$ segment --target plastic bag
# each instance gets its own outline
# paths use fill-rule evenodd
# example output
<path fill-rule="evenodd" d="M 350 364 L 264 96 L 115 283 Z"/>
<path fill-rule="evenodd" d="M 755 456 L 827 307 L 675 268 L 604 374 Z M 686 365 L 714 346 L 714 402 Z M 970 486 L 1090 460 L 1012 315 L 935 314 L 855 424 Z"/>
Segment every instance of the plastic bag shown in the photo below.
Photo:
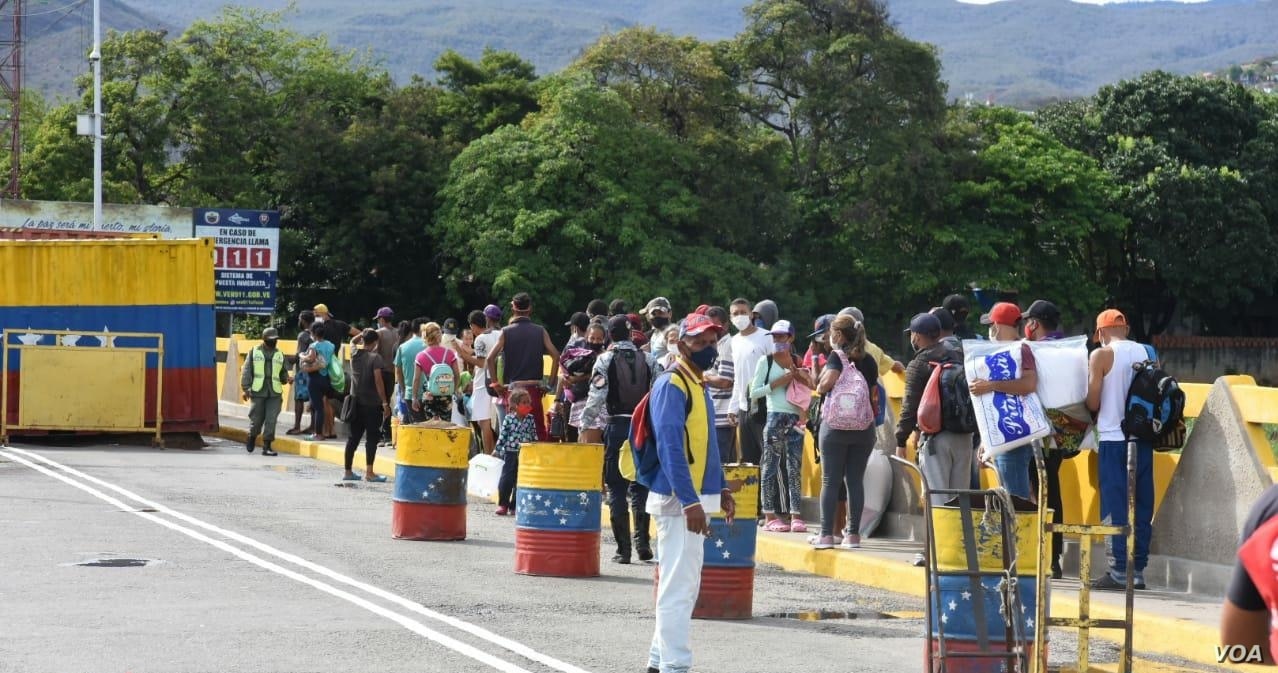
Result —
<path fill-rule="evenodd" d="M 1036 392 L 1043 407 L 1049 409 L 1065 409 L 1085 402 L 1087 392 L 1088 358 L 1085 335 L 1064 339 L 1027 342 L 1035 358 L 1038 377 Z"/>
<path fill-rule="evenodd" d="M 917 412 L 917 426 L 922 433 L 930 435 L 939 433 L 942 429 L 942 408 L 940 383 L 943 367 L 934 367 L 925 387 Z"/>
<path fill-rule="evenodd" d="M 972 397 L 978 427 L 987 455 L 998 455 L 1045 437 L 1052 432 L 1052 426 L 1035 392 L 1023 396 L 997 392 Z M 963 341 L 965 360 L 965 373 L 969 384 L 978 379 L 997 381 L 1015 380 L 1021 377 L 1022 342 L 997 342 L 967 340 Z"/>

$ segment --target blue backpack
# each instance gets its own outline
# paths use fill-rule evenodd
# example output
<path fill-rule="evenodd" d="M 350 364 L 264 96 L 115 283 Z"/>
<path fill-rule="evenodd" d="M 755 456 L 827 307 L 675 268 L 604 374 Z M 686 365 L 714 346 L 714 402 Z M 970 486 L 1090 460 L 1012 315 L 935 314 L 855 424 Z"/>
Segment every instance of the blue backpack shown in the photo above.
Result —
<path fill-rule="evenodd" d="M 1178 428 L 1182 421 L 1185 403 L 1185 395 L 1177 380 L 1162 369 L 1158 364 L 1154 349 L 1148 345 L 1144 345 L 1149 358 L 1133 365 L 1135 373 L 1129 388 L 1121 428 L 1127 437 L 1157 444 Z"/>

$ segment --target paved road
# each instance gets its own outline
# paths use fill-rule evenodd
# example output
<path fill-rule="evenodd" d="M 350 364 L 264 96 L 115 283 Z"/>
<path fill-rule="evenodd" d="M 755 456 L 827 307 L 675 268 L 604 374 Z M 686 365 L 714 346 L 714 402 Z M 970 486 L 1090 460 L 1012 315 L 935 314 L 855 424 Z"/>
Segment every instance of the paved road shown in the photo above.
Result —
<path fill-rule="evenodd" d="M 156 451 L 142 447 L 18 445 L 14 451 L 0 451 L 0 578 L 0 671 L 92 673 L 482 671 L 593 673 L 643 671 L 652 627 L 652 567 L 604 565 L 605 577 L 589 580 L 532 578 L 512 574 L 513 519 L 490 516 L 491 505 L 472 504 L 467 542 L 439 543 L 396 541 L 389 537 L 390 485 L 335 488 L 340 469 L 296 456 L 263 457 L 212 439 L 208 449 Z M 758 569 L 754 620 L 742 623 L 696 621 L 692 630 L 698 673 L 922 671 L 922 620 L 880 617 L 884 613 L 920 610 L 918 600 L 825 579 Z M 857 619 L 809 622 L 761 616 L 820 609 L 857 614 Z M 151 559 L 147 566 L 114 568 L 75 565 L 100 558 Z M 71 468 L 69 473 L 38 458 Z"/>

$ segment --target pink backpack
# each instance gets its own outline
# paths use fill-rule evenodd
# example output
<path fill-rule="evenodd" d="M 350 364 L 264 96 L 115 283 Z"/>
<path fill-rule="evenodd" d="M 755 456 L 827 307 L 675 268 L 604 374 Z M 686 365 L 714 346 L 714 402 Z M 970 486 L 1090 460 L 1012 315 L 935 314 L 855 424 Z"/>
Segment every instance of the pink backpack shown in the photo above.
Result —
<path fill-rule="evenodd" d="M 843 352 L 836 349 L 835 353 L 842 363 L 843 367 L 839 377 L 824 401 L 821 420 L 832 429 L 843 430 L 862 430 L 872 427 L 874 423 L 874 411 L 871 404 L 870 389 L 868 383 L 857 367 L 850 363 Z"/>

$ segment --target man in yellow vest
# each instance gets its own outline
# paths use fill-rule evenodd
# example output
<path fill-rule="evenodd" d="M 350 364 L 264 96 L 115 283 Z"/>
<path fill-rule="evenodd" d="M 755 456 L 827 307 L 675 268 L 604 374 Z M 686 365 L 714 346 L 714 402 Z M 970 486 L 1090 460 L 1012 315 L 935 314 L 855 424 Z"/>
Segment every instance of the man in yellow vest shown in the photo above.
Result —
<path fill-rule="evenodd" d="M 659 459 L 659 471 L 647 477 L 649 492 L 646 508 L 657 524 L 659 576 L 656 599 L 656 623 L 646 673 L 687 673 L 691 665 L 692 652 L 689 638 L 692 613 L 699 591 L 705 540 L 710 531 L 708 515 L 721 511 L 730 523 L 736 508 L 726 482 L 717 444 L 713 407 L 702 377 L 717 359 L 717 344 L 725 329 L 707 316 L 693 313 L 681 322 L 674 366 L 658 378 L 650 394 L 648 411 Z"/>
<path fill-rule="evenodd" d="M 278 349 L 278 331 L 272 327 L 262 331 L 262 344 L 251 349 L 241 373 L 241 387 L 244 399 L 251 401 L 249 434 L 245 448 L 250 454 L 254 451 L 258 434 L 263 436 L 263 456 L 273 456 L 278 455 L 272 448 L 278 416 L 281 412 L 283 399 L 283 386 L 292 382 L 283 355 Z"/>

